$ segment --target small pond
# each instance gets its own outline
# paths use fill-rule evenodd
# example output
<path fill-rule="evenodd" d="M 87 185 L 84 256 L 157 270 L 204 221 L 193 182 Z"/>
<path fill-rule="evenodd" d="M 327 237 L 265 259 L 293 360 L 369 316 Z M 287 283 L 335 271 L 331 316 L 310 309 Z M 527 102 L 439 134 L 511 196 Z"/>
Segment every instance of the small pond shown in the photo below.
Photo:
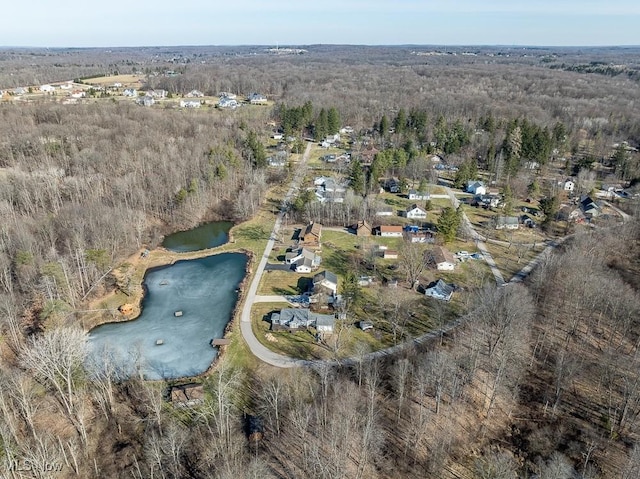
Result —
<path fill-rule="evenodd" d="M 90 361 L 111 361 L 124 371 L 123 375 L 130 376 L 140 369 L 145 378 L 156 380 L 197 375 L 207 370 L 217 355 L 217 349 L 211 346 L 212 339 L 223 337 L 225 328 L 232 316 L 238 297 L 237 289 L 245 274 L 248 256 L 238 253 L 225 253 L 197 259 L 180 261 L 172 265 L 156 268 L 148 271 L 144 281 L 146 293 L 142 303 L 142 314 L 136 319 L 128 322 L 104 324 L 90 331 Z"/>
<path fill-rule="evenodd" d="M 216 247 L 226 243 L 229 237 L 229 232 L 234 223 L 223 221 L 217 221 L 203 224 L 195 228 L 185 231 L 177 232 L 166 236 L 162 242 L 162 246 L 170 251 L 179 252 L 191 252 Z"/>

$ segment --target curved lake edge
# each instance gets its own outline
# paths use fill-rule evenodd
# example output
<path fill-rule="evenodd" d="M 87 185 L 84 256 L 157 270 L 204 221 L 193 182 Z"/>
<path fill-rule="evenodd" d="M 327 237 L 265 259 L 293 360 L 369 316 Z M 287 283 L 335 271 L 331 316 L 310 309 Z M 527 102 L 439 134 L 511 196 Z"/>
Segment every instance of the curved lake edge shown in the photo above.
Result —
<path fill-rule="evenodd" d="M 190 252 L 176 252 L 159 247 L 149 252 L 149 255 L 158 254 L 169 255 L 170 261 L 160 262 L 150 262 L 144 265 L 141 282 L 135 286 L 135 292 L 131 295 L 129 303 L 133 306 L 133 314 L 127 315 L 117 312 L 110 318 L 102 316 L 91 322 L 87 325 L 85 321 L 81 321 L 83 328 L 87 333 L 100 326 L 106 324 L 131 322 L 139 318 L 142 313 L 142 303 L 146 295 L 145 281 L 149 273 L 171 266 L 179 262 L 200 259 L 225 254 L 241 254 L 247 257 L 244 276 L 237 287 L 238 296 L 233 309 L 223 331 L 222 338 L 227 339 L 228 335 L 240 318 L 240 313 L 245 300 L 246 286 L 253 272 L 252 266 L 254 261 L 255 253 L 244 248 L 237 248 L 226 250 L 220 250 L 218 246 L 213 248 Z M 207 369 L 196 375 L 162 379 L 145 379 L 145 381 L 156 382 L 183 381 L 189 379 L 203 378 L 211 372 L 217 363 L 224 355 L 226 346 L 217 346 L 218 353 Z M 141 248 L 133 257 L 140 257 L 145 248 Z M 230 231 L 228 243 L 234 242 Z"/>

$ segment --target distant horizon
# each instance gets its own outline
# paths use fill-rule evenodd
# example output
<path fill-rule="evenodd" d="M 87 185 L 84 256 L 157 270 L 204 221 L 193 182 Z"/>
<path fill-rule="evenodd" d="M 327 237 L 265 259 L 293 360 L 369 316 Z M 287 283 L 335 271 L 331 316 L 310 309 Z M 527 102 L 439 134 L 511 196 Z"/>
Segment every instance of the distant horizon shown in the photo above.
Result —
<path fill-rule="evenodd" d="M 67 3 L 51 4 L 50 0 L 30 0 L 24 21 L 11 15 L 0 16 L 0 44 L 28 48 L 107 48 L 157 46 L 180 46 L 305 45 L 326 44 L 379 46 L 384 45 L 503 45 L 599 47 L 640 45 L 640 3 L 635 0 L 609 0 L 606 4 L 599 0 L 538 0 L 531 2 L 512 0 L 457 0 L 453 3 L 434 0 L 397 0 L 392 3 L 387 0 L 325 0 L 320 3 L 309 3 L 292 0 L 274 0 L 268 3 L 257 0 L 238 0 L 222 5 L 194 0 L 183 0 L 178 4 L 169 0 L 140 0 L 124 7 L 105 8 L 93 5 L 78 6 Z"/>
<path fill-rule="evenodd" d="M 66 49 L 88 50 L 93 49 L 124 49 L 147 48 L 181 48 L 202 47 L 229 48 L 240 47 L 245 48 L 252 47 L 275 48 L 334 47 L 407 47 L 462 48 L 466 47 L 473 48 L 512 48 L 551 49 L 555 48 L 562 49 L 589 48 L 640 48 L 640 43 L 634 44 L 597 44 L 589 45 L 585 44 L 565 45 L 543 44 L 470 44 L 463 43 L 455 44 L 411 43 L 384 44 L 362 43 L 282 43 L 278 44 L 260 43 L 214 44 L 206 44 L 175 44 L 115 45 L 93 46 L 76 46 L 72 45 L 64 46 L 20 45 L 0 45 L 0 49 L 53 49 L 57 50 Z"/>

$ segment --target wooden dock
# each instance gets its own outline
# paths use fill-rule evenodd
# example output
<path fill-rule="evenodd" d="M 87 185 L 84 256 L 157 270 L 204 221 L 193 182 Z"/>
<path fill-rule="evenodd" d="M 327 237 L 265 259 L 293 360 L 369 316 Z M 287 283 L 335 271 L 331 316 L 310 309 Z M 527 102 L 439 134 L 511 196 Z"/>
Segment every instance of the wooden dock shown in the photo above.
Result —
<path fill-rule="evenodd" d="M 220 338 L 216 338 L 218 339 L 214 339 L 211 341 L 211 345 L 215 347 L 215 346 L 219 346 L 226 345 L 230 344 L 230 339 Z"/>

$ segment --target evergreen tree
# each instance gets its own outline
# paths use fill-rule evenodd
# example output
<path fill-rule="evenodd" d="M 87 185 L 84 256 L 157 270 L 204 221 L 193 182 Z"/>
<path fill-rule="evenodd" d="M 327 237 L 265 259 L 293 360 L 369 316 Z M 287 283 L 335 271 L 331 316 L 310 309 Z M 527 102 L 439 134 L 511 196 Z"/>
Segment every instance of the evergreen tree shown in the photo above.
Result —
<path fill-rule="evenodd" d="M 324 139 L 328 133 L 328 117 L 327 112 L 323 107 L 319 113 L 314 125 L 314 136 L 317 141 Z"/>
<path fill-rule="evenodd" d="M 355 193 L 360 195 L 364 195 L 365 191 L 365 176 L 364 172 L 363 167 L 359 159 L 352 162 L 350 174 L 350 184 Z"/>
<path fill-rule="evenodd" d="M 378 129 L 379 134 L 384 137 L 388 134 L 389 128 L 389 122 L 386 116 L 387 115 L 383 115 L 380 121 Z"/>
<path fill-rule="evenodd" d="M 332 135 L 338 133 L 340 129 L 341 124 L 340 115 L 335 107 L 331 107 L 327 113 L 327 128 L 328 134 Z"/>
<path fill-rule="evenodd" d="M 453 241 L 461 224 L 462 214 L 461 206 L 457 209 L 450 207 L 445 207 L 442 211 L 437 224 L 438 231 L 442 236 L 445 243 Z"/>
<path fill-rule="evenodd" d="M 401 107 L 394 120 L 394 128 L 396 134 L 404 134 L 406 130 L 407 122 L 407 118 L 405 110 Z"/>

